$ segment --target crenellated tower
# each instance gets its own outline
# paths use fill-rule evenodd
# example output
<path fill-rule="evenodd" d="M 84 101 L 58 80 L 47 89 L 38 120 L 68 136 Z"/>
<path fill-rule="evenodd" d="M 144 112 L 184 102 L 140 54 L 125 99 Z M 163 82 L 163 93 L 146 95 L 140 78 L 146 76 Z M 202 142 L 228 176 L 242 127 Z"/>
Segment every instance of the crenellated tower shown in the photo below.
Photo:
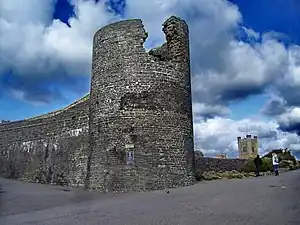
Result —
<path fill-rule="evenodd" d="M 241 137 L 237 137 L 238 148 L 239 154 L 239 158 L 242 159 L 246 159 L 255 158 L 258 154 L 258 138 L 257 136 L 253 136 L 253 138 L 251 138 L 251 135 L 246 135 L 246 137 L 242 139 Z"/>

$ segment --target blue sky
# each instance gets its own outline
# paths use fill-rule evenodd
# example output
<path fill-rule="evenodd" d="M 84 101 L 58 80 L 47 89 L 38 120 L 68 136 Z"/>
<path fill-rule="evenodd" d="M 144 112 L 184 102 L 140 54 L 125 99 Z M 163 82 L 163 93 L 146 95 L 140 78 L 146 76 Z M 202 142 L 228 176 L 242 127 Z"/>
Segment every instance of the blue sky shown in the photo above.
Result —
<path fill-rule="evenodd" d="M 265 0 L 253 0 L 249 1 L 237 0 L 230 0 L 235 4 L 237 4 L 243 16 L 243 22 L 245 26 L 253 29 L 258 32 L 274 31 L 279 32 L 285 34 L 290 38 L 290 42 L 299 43 L 300 39 L 298 30 L 300 25 L 300 3 L 296 0 L 271 0 L 273 1 Z"/>
<path fill-rule="evenodd" d="M 276 133 L 276 142 L 272 136 L 261 141 L 262 148 L 274 148 L 288 146 L 298 149 L 300 121 L 298 111 L 300 95 L 297 79 L 298 63 L 298 46 L 300 42 L 299 26 L 300 22 L 300 4 L 295 0 L 271 0 L 248 0 L 201 0 L 173 1 L 159 1 L 121 0 L 79 0 L 77 5 L 71 5 L 68 0 L 30 0 L 27 9 L 34 9 L 34 13 L 21 6 L 15 6 L 17 12 L 22 12 L 20 18 L 11 17 L 13 9 L 8 9 L 2 20 L 0 15 L 0 33 L 3 28 L 1 37 L 8 46 L 0 46 L 0 52 L 3 56 L 4 66 L 0 68 L 0 120 L 19 120 L 56 110 L 71 103 L 89 92 L 90 72 L 90 51 L 92 35 L 96 30 L 112 21 L 134 17 L 143 19 L 150 36 L 148 43 L 162 43 L 163 39 L 160 26 L 165 18 L 172 14 L 177 14 L 187 20 L 190 27 L 194 106 L 195 116 L 198 122 L 194 124 L 197 136 L 204 129 L 211 130 L 211 134 L 201 134 L 198 145 L 210 154 L 215 154 L 217 149 L 235 149 L 235 136 L 240 134 L 243 127 L 253 124 L 253 135 L 267 136 Z M 234 130 L 231 142 L 221 138 L 218 142 L 212 143 L 213 135 L 226 137 L 228 126 Z M 17 27 L 32 27 L 24 33 L 4 26 L 10 23 Z M 24 40 L 10 40 L 14 37 L 26 35 Z M 215 81 L 211 75 L 220 77 Z M 22 58 L 17 52 L 22 49 Z M 42 42 L 44 47 L 36 48 Z M 58 19 L 63 23 L 54 22 Z M 13 57 L 18 60 L 9 60 Z M 16 48 L 10 42 L 16 44 Z"/>

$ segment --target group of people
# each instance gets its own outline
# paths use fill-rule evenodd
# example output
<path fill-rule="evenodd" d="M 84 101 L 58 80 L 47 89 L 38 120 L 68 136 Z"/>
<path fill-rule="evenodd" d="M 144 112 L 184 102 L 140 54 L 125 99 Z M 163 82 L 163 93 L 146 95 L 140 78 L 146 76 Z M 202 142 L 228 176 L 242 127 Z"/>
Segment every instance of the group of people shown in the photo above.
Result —
<path fill-rule="evenodd" d="M 272 158 L 273 170 L 276 176 L 280 175 L 279 174 L 279 159 L 277 154 L 276 153 L 272 153 Z M 260 172 L 262 164 L 262 160 L 258 154 L 257 156 L 254 160 L 254 163 L 256 167 L 256 176 L 260 176 Z"/>

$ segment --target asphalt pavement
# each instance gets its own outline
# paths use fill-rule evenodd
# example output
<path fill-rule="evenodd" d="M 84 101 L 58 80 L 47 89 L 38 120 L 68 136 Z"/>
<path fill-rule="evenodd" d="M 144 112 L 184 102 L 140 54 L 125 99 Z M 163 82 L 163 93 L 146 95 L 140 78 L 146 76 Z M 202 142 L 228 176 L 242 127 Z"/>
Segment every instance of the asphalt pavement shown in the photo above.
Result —
<path fill-rule="evenodd" d="M 165 191 L 156 191 L 144 193 L 103 194 L 72 188 L 63 188 L 59 186 L 36 184 L 4 179 L 0 179 L 1 188 L 0 195 L 0 225 L 17 225 L 21 224 L 40 225 L 82 224 L 87 225 L 198 225 L 259 225 L 300 225 L 300 170 L 280 174 L 280 176 L 268 176 L 235 180 L 204 181 L 192 186 L 183 188 L 171 189 L 169 193 Z"/>

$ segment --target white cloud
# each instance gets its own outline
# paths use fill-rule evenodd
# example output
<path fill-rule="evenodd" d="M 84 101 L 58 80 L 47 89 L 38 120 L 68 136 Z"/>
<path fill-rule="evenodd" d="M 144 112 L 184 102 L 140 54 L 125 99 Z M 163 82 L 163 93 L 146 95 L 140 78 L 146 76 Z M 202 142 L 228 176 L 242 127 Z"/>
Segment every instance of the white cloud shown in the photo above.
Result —
<path fill-rule="evenodd" d="M 285 73 L 288 59 L 288 55 L 286 50 L 283 45 L 273 40 L 264 41 L 261 43 L 254 46 L 244 42 L 233 39 L 225 46 L 221 49 L 216 58 L 210 58 L 210 60 L 216 63 L 216 67 L 212 66 L 206 69 L 201 69 L 201 62 L 199 62 L 199 70 L 193 78 L 194 84 L 194 93 L 209 102 L 220 102 L 243 98 L 251 94 L 256 94 L 264 91 L 266 85 L 270 84 Z M 218 70 L 218 64 L 223 64 L 222 68 Z"/>
<path fill-rule="evenodd" d="M 300 123 L 300 108 L 296 107 L 292 107 L 294 108 L 290 108 L 286 113 L 280 115 L 278 120 L 279 122 L 280 123 L 284 125 L 288 125 L 292 123 Z"/>
<path fill-rule="evenodd" d="M 287 109 L 286 112 L 282 113 L 281 115 L 277 116 L 277 120 L 279 125 L 282 130 L 289 132 L 294 132 L 300 134 L 300 108 L 298 107 L 291 107 Z"/>
<path fill-rule="evenodd" d="M 278 124 L 274 121 L 267 121 L 249 119 L 237 120 L 237 121 L 227 118 L 218 117 L 213 119 L 209 119 L 204 122 L 196 123 L 194 124 L 195 144 L 195 149 L 201 149 L 205 155 L 213 156 L 217 153 L 222 152 L 228 152 L 230 156 L 236 157 L 238 155 L 237 148 L 237 137 L 239 136 L 244 137 L 246 133 L 253 135 L 257 135 L 259 139 L 259 150 L 260 154 L 264 154 L 272 149 L 283 148 L 287 147 L 294 149 L 298 144 L 300 139 L 296 134 L 284 133 L 278 130 Z"/>
<path fill-rule="evenodd" d="M 289 37 L 286 34 L 274 31 L 270 31 L 263 34 L 263 39 L 268 40 L 266 39 L 271 40 L 275 40 L 273 39 L 280 40 L 284 40 L 289 41 Z"/>
<path fill-rule="evenodd" d="M 229 115 L 230 114 L 230 110 L 226 107 L 221 105 L 210 105 L 202 103 L 193 103 L 193 112 L 195 120 L 204 119 L 211 116 L 212 115 L 218 115 L 222 117 L 225 117 Z"/>
<path fill-rule="evenodd" d="M 242 28 L 245 32 L 246 33 L 248 38 L 258 40 L 260 38 L 260 34 L 252 29 L 250 28 L 242 27 Z"/>
<path fill-rule="evenodd" d="M 289 50 L 289 60 L 288 73 L 284 74 L 287 75 L 284 77 L 286 83 L 291 83 L 295 85 L 300 86 L 300 46 L 293 45 Z"/>
<path fill-rule="evenodd" d="M 52 19 L 52 14 L 54 10 L 54 4 L 57 0 L 30 0 L 26 2 L 22 0 L 16 0 L 12 1 L 8 0 L 1 0 L 1 4 L 0 13 L 2 20 L 3 18 L 10 24 L 14 23 L 18 23 L 20 25 L 31 23 L 36 23 L 34 24 L 41 23 L 45 25 L 50 23 Z M 32 10 L 36 8 L 38 10 Z"/>
<path fill-rule="evenodd" d="M 292 45 L 286 50 L 287 54 L 287 57 L 286 64 L 282 66 L 283 74 L 280 78 L 274 81 L 275 85 L 274 89 L 279 98 L 281 98 L 286 102 L 287 106 L 300 106 L 300 51 L 300 46 L 298 45 Z"/>
<path fill-rule="evenodd" d="M 89 75 L 91 62 L 92 48 L 92 38 L 94 33 L 100 28 L 110 22 L 117 19 L 113 14 L 107 12 L 104 2 L 96 4 L 92 1 L 76 0 L 71 0 L 75 7 L 76 18 L 71 18 L 69 22 L 71 28 L 59 20 L 52 21 L 55 0 L 32 0 L 28 2 L 21 1 L 1 0 L 0 27 L 0 59 L 4 62 L 0 71 L 10 68 L 18 75 L 29 76 L 33 73 L 37 76 L 52 75 L 60 70 L 65 70 L 68 74 L 77 75 Z"/>
<path fill-rule="evenodd" d="M 173 14 L 174 10 L 174 6 L 179 1 L 175 0 L 157 0 L 149 1 L 131 0 L 127 0 L 126 3 L 125 13 L 125 17 L 129 19 L 133 18 L 137 18 L 142 19 L 145 27 L 150 36 L 146 41 L 145 46 L 148 49 L 161 44 L 165 41 L 164 33 L 162 31 L 162 23 L 169 17 Z"/>

